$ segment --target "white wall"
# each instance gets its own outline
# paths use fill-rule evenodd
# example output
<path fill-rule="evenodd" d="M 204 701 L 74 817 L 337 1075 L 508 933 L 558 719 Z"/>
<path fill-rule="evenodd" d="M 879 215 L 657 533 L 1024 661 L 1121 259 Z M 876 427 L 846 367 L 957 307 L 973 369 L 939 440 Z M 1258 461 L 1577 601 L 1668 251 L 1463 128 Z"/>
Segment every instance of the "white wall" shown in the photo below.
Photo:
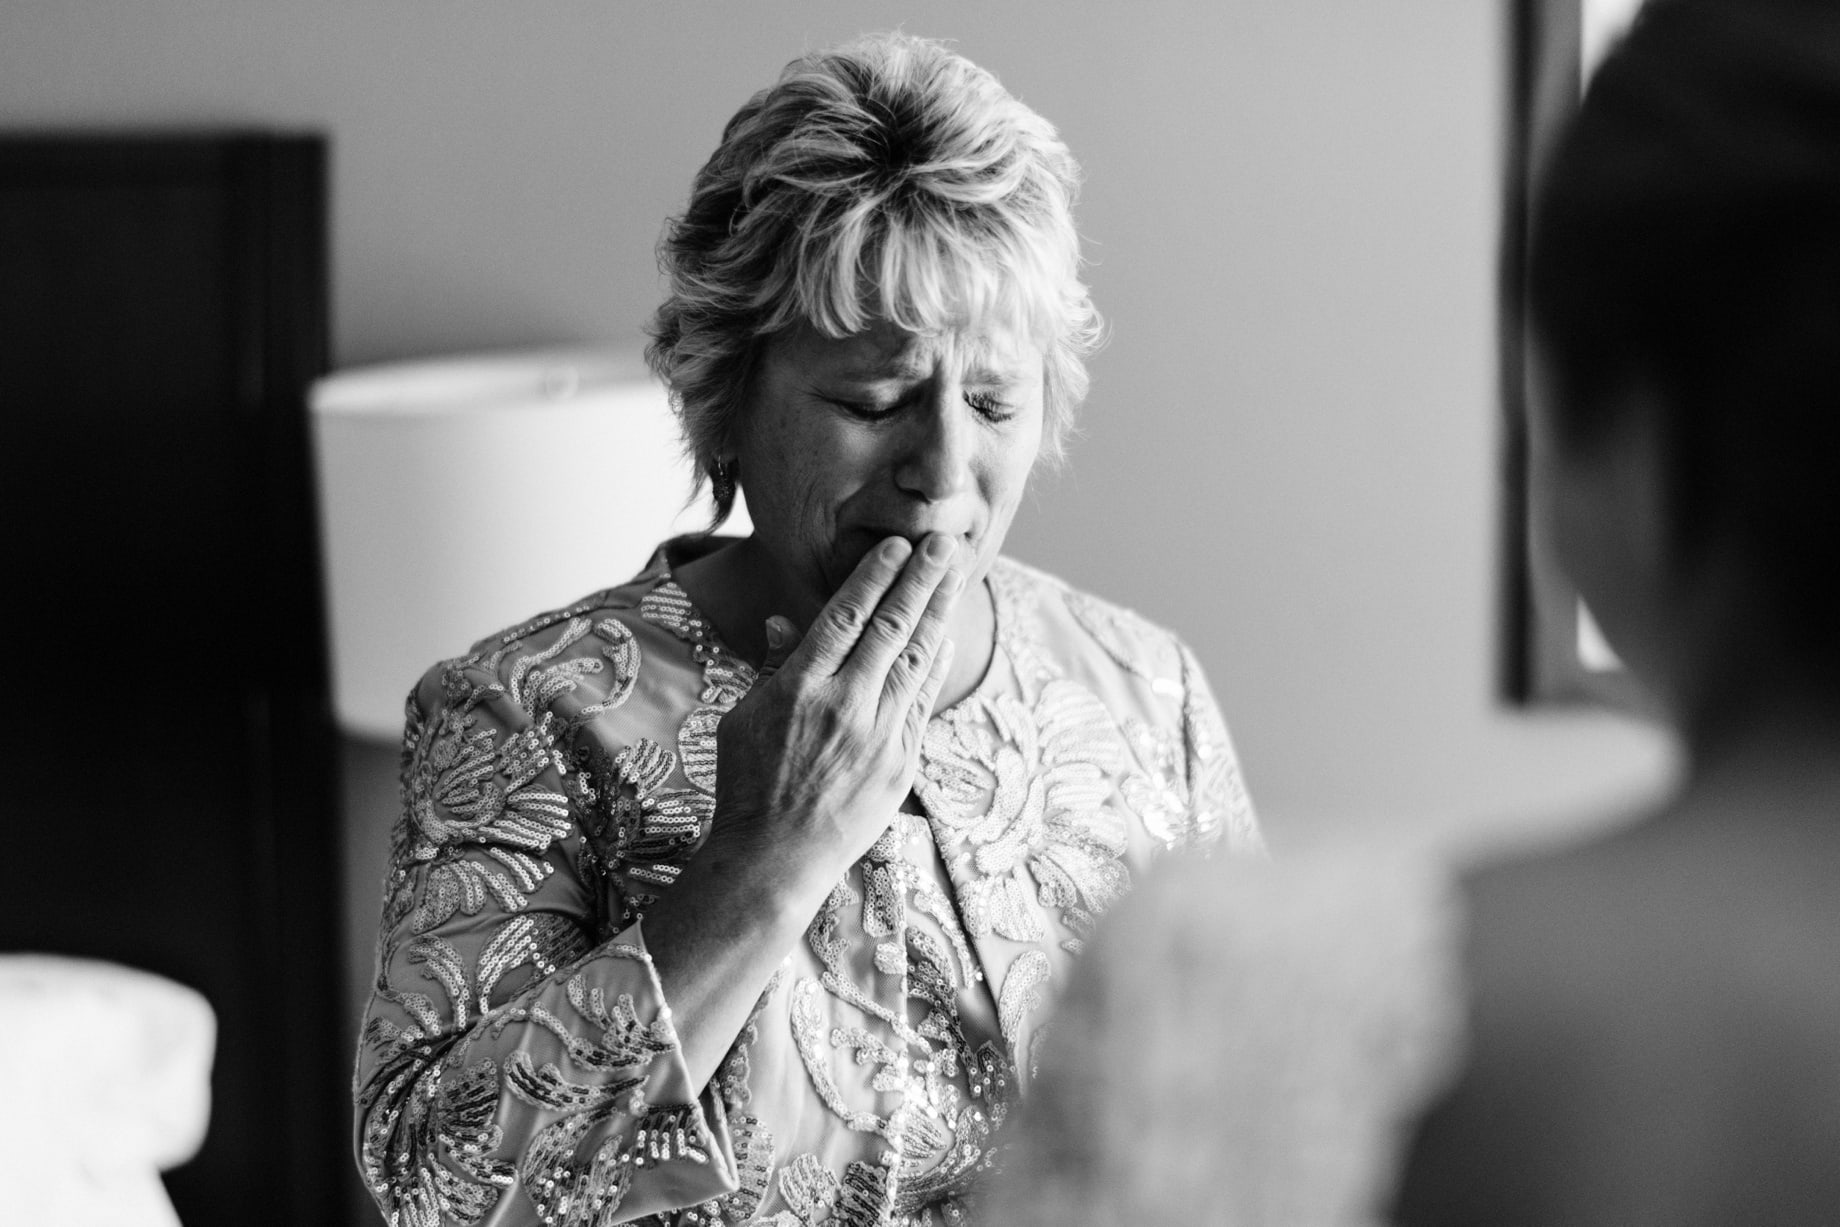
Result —
<path fill-rule="evenodd" d="M 1089 172 L 1084 214 L 1097 299 L 1112 322 L 1071 477 L 1046 486 L 1013 535 L 1011 551 L 1180 629 L 1198 649 L 1234 724 L 1250 779 L 1280 849 L 1382 822 L 1420 833 L 1508 832 L 1526 815 L 1600 808 L 1602 798 L 1653 789 L 1669 770 L 1668 746 L 1652 732 L 1596 715 L 1509 713 L 1494 701 L 1497 439 L 1492 276 L 1503 107 L 1505 0 L 1173 0 L 701 3 L 687 0 L 5 0 L 0 13 L 0 125 L 244 122 L 327 129 L 335 139 L 335 342 L 342 363 L 541 341 L 633 341 L 658 292 L 651 244 L 731 110 L 799 49 L 890 24 L 950 38 L 1058 124 Z"/>

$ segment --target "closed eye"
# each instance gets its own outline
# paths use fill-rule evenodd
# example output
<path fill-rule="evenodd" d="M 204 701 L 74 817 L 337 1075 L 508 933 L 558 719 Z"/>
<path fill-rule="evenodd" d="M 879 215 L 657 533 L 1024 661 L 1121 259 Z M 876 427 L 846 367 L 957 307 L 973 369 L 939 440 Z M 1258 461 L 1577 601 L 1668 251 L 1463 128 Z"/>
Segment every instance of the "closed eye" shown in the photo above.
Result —
<path fill-rule="evenodd" d="M 842 410 L 849 415 L 861 421 L 874 422 L 889 419 L 896 415 L 902 407 L 900 402 L 881 404 L 848 400 L 831 397 L 822 397 L 826 402 Z"/>
<path fill-rule="evenodd" d="M 901 400 L 885 403 L 859 401 L 827 396 L 820 398 L 856 419 L 865 422 L 881 422 L 893 418 L 905 408 L 908 402 Z M 968 391 L 964 395 L 965 403 L 991 424 L 1001 424 L 1011 420 L 1018 414 L 1014 407 L 987 392 Z"/>
<path fill-rule="evenodd" d="M 988 393 L 980 392 L 966 392 L 965 397 L 966 402 L 985 419 L 993 423 L 1004 423 L 1016 417 L 1016 409 Z"/>

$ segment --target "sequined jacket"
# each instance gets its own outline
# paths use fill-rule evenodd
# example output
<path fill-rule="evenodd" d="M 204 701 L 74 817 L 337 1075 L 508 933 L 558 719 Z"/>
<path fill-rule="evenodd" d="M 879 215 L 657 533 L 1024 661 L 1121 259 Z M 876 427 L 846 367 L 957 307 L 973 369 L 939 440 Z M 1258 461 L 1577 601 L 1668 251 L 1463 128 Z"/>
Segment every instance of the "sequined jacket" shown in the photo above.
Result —
<path fill-rule="evenodd" d="M 853 1227 L 971 1222 L 977 1185 L 1000 1151 L 1000 1128 L 1027 1079 L 1050 1001 L 1097 920 L 1161 854 L 1222 841 L 1234 852 L 1257 852 L 1260 838 L 1225 728 L 1193 655 L 1169 633 L 1010 560 L 991 572 L 998 642 L 988 674 L 968 697 L 931 719 L 915 789 L 926 814 L 901 816 L 837 887 L 771 981 L 711 1083 L 693 1087 L 643 937 L 642 913 L 671 884 L 713 820 L 717 722 L 755 680 L 671 579 L 668 545 L 636 579 L 497 635 L 427 672 L 408 703 L 402 793 L 379 934 L 378 971 L 361 1039 L 354 1087 L 358 1160 L 368 1187 L 394 1225 L 659 1223 Z"/>

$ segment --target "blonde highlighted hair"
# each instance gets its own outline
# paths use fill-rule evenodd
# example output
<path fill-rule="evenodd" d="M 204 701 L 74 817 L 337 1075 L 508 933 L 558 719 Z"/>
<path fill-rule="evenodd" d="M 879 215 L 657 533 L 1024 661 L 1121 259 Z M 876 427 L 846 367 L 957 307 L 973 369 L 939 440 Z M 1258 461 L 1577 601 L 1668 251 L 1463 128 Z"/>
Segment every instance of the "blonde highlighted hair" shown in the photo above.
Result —
<path fill-rule="evenodd" d="M 714 476 L 719 456 L 732 449 L 760 350 L 771 337 L 804 323 L 833 338 L 853 335 L 881 318 L 923 335 L 997 324 L 1024 331 L 1045 347 L 1043 457 L 1059 461 L 1074 410 L 1088 389 L 1085 359 L 1097 344 L 1101 324 L 1080 276 L 1081 257 L 1072 214 L 1079 167 L 1050 124 L 1003 89 L 994 76 L 936 42 L 894 32 L 876 35 L 798 58 L 729 120 L 718 148 L 696 176 L 686 212 L 668 223 L 659 251 L 669 293 L 651 323 L 647 360 L 670 389 L 700 481 Z M 715 524 L 732 509 L 732 487 L 716 482 Z"/>

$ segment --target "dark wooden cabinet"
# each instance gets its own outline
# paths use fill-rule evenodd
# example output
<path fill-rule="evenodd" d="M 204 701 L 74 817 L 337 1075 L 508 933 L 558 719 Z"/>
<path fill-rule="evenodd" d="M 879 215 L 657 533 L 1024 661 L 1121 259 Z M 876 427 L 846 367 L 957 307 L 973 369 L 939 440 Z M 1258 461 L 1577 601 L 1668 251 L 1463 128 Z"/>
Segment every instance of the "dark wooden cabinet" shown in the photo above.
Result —
<path fill-rule="evenodd" d="M 317 137 L 238 132 L 173 135 L 0 134 L 0 489 L 5 490 L 6 700 L 0 759 L 6 791 L 0 947 L 100 957 L 155 971 L 203 991 L 219 1020 L 211 1126 L 199 1157 L 166 1179 L 186 1226 L 332 1223 L 344 1210 L 348 1080 L 337 956 L 336 780 L 308 443 L 306 389 L 327 363 L 326 145 Z"/>

